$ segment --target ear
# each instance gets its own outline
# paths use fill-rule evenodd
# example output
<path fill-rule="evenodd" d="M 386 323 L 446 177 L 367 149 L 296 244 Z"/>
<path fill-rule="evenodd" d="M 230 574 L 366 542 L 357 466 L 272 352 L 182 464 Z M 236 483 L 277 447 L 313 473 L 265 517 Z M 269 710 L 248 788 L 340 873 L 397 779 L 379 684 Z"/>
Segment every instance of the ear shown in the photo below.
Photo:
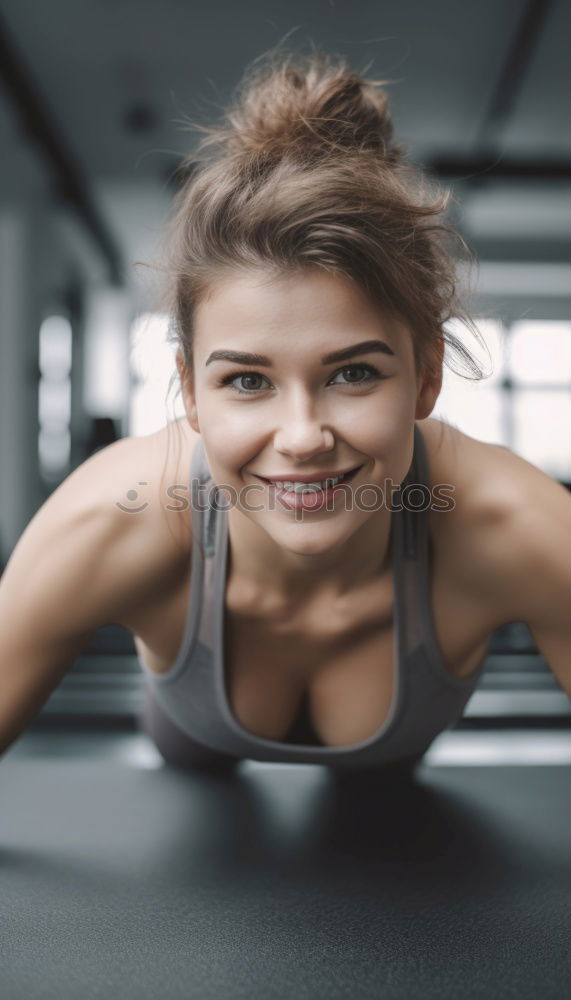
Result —
<path fill-rule="evenodd" d="M 182 349 L 179 347 L 176 353 L 176 363 L 181 385 L 181 390 L 184 408 L 190 425 L 195 432 L 201 433 L 198 420 L 193 374 L 185 367 Z"/>
<path fill-rule="evenodd" d="M 419 378 L 419 384 L 415 416 L 415 420 L 422 420 L 429 416 L 435 405 L 442 388 L 443 372 L 444 340 L 441 336 L 435 346 L 434 359 L 430 365 L 429 370 L 424 372 Z"/>

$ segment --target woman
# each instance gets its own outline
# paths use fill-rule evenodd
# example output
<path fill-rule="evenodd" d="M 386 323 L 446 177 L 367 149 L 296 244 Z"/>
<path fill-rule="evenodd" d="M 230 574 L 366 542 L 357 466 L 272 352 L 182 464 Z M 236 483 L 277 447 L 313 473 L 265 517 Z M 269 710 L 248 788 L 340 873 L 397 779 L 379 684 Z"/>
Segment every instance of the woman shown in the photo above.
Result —
<path fill-rule="evenodd" d="M 242 759 L 325 763 L 341 770 L 406 768 L 418 761 L 439 732 L 455 723 L 478 682 L 491 633 L 505 622 L 525 621 L 561 685 L 571 694 L 570 566 L 571 502 L 564 487 L 504 448 L 479 442 L 430 416 L 440 392 L 445 342 L 481 377 L 477 363 L 444 324 L 456 316 L 475 332 L 459 301 L 442 215 L 447 198 L 434 196 L 394 142 L 386 96 L 378 82 L 364 80 L 339 61 L 314 53 L 306 62 L 289 59 L 250 74 L 224 128 L 210 129 L 178 200 L 168 237 L 170 281 L 167 293 L 186 417 L 154 435 L 118 441 L 87 460 L 52 494 L 19 540 L 0 585 L 0 751 L 8 746 L 35 714 L 98 626 L 115 621 L 133 632 L 145 676 L 144 726 L 167 761 L 183 767 L 229 768 Z M 172 427 L 180 432 L 180 451 L 173 457 L 168 446 Z M 210 161 L 204 150 L 220 147 Z"/>

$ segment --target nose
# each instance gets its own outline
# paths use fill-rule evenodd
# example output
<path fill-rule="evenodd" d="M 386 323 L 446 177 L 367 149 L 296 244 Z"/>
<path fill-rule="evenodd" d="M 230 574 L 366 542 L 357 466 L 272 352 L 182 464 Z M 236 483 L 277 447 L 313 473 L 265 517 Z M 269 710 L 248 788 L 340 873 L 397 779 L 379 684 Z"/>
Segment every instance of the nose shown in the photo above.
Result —
<path fill-rule="evenodd" d="M 301 462 L 312 457 L 316 453 L 333 450 L 335 443 L 335 434 L 327 422 L 320 418 L 313 405 L 307 401 L 300 401 L 296 407 L 289 407 L 283 422 L 274 435 L 274 447 L 276 451 Z"/>

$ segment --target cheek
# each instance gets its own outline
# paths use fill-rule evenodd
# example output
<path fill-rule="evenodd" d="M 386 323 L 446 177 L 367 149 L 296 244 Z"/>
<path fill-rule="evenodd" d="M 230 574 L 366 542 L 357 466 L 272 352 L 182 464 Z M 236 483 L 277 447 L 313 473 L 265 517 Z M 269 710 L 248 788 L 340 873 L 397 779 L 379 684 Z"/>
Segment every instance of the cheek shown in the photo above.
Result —
<path fill-rule="evenodd" d="M 203 435 L 205 448 L 209 458 L 209 463 L 215 480 L 219 482 L 223 479 L 230 482 L 240 477 L 241 469 L 250 463 L 255 452 L 251 439 L 234 426 L 230 427 L 219 423 L 214 427 L 211 423 L 208 435 Z"/>
<path fill-rule="evenodd" d="M 252 464 L 257 454 L 267 447 L 267 427 L 260 415 L 259 409 L 254 405 L 239 405 L 231 407 L 209 401 L 205 393 L 201 417 L 202 434 L 207 452 L 211 457 L 212 465 L 225 471 L 226 476 L 238 476 L 243 467 Z"/>
<path fill-rule="evenodd" d="M 414 414 L 404 413 L 399 415 L 392 412 L 386 418 L 379 421 L 376 427 L 370 427 L 366 436 L 362 436 L 359 442 L 355 441 L 355 445 L 364 454 L 368 455 L 373 463 L 372 472 L 375 481 L 389 478 L 394 482 L 402 482 L 408 472 L 412 458 Z"/>
<path fill-rule="evenodd" d="M 373 412 L 368 413 L 366 419 L 356 419 L 351 428 L 352 433 L 350 439 L 354 446 L 362 451 L 380 459 L 391 459 L 406 449 L 414 414 L 408 405 L 400 400 L 396 400 L 390 404 L 377 406 Z"/>

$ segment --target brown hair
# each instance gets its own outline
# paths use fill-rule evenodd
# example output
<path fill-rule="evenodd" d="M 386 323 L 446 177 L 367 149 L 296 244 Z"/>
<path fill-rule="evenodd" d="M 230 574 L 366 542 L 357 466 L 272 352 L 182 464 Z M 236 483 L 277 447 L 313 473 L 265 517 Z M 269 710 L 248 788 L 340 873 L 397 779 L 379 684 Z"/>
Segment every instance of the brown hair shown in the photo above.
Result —
<path fill-rule="evenodd" d="M 174 200 L 174 213 L 165 233 L 164 268 L 168 280 L 160 303 L 171 319 L 169 341 L 176 346 L 185 376 L 192 373 L 193 319 L 196 306 L 220 278 L 256 269 L 269 277 L 295 274 L 311 266 L 352 277 L 383 308 L 404 318 L 410 329 L 417 372 L 439 372 L 444 344 L 465 363 L 475 381 L 484 377 L 480 365 L 455 334 L 444 326 L 451 319 L 459 320 L 482 342 L 481 334 L 462 306 L 451 243 L 473 263 L 471 251 L 443 216 L 451 197 L 406 160 L 405 148 L 394 140 L 385 81 L 364 78 L 342 59 L 314 49 L 309 55 L 270 53 L 267 65 L 256 63 L 247 70 L 220 124 L 211 126 L 189 122 L 190 127 L 207 134 L 180 167 L 189 174 Z"/>

